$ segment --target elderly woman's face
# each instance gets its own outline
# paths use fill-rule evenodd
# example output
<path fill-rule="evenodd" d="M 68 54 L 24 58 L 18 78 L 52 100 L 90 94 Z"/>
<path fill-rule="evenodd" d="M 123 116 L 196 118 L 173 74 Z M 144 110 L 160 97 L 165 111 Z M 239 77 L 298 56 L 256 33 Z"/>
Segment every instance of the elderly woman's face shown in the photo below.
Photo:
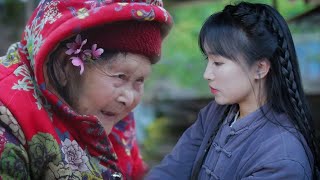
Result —
<path fill-rule="evenodd" d="M 107 133 L 109 133 L 114 125 L 123 118 L 130 113 L 139 102 L 144 91 L 144 80 L 148 77 L 151 70 L 151 64 L 147 57 L 129 53 L 125 55 L 120 54 L 114 57 L 115 58 L 112 62 L 108 62 L 104 65 L 94 66 L 90 68 L 86 68 L 83 75 L 83 82 L 78 95 L 78 99 L 76 102 L 76 110 L 81 114 L 97 116 L 100 121 L 103 125 Z"/>

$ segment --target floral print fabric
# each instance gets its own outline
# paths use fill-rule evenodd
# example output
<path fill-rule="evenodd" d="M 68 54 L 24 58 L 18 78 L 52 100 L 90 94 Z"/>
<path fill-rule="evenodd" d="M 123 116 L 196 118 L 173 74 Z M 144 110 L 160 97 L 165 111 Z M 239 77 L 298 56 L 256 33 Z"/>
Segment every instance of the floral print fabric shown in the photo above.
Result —
<path fill-rule="evenodd" d="M 3 179 L 11 178 L 18 179 L 40 179 L 44 178 L 53 179 L 84 179 L 88 178 L 101 179 L 109 179 L 111 172 L 100 167 L 99 160 L 92 157 L 78 144 L 76 140 L 70 140 L 68 133 L 61 134 L 61 143 L 60 145 L 52 135 L 48 133 L 36 133 L 28 143 L 28 148 L 24 148 L 25 140 L 24 135 L 21 128 L 9 110 L 0 101 L 0 174 Z M 134 121 L 131 114 L 117 124 L 110 135 L 110 139 L 114 146 L 119 158 L 118 166 L 127 168 L 122 171 L 125 179 L 140 179 L 146 171 L 146 167 L 143 162 L 140 156 L 139 151 L 135 137 Z"/>

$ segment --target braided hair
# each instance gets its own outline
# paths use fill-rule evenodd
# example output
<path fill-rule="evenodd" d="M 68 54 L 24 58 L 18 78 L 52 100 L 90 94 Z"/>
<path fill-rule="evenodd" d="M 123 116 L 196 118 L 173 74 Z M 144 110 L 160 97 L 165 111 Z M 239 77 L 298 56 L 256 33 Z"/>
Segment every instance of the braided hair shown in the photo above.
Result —
<path fill-rule="evenodd" d="M 265 58 L 270 61 L 270 70 L 266 78 L 267 99 L 273 109 L 277 112 L 283 112 L 287 114 L 295 127 L 304 137 L 313 154 L 314 159 L 313 163 L 314 175 L 315 180 L 317 175 L 316 171 L 320 168 L 319 143 L 316 137 L 310 110 L 302 87 L 298 61 L 290 31 L 285 20 L 275 9 L 268 5 L 262 4 L 254 4 L 242 2 L 236 5 L 229 5 L 225 7 L 223 11 L 212 15 L 208 18 L 202 27 L 199 37 L 199 46 L 203 54 L 206 55 L 205 47 L 210 50 L 210 53 L 220 55 L 229 59 L 237 61 L 239 56 L 243 57 L 249 66 L 253 65 L 257 61 Z"/>

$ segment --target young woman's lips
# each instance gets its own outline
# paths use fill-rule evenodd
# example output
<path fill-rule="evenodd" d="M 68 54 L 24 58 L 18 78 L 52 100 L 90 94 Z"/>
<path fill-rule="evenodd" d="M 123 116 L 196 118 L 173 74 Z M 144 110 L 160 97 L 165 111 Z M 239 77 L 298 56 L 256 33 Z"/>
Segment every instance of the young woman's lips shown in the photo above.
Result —
<path fill-rule="evenodd" d="M 211 87 L 210 88 L 212 94 L 217 94 L 218 90 Z"/>

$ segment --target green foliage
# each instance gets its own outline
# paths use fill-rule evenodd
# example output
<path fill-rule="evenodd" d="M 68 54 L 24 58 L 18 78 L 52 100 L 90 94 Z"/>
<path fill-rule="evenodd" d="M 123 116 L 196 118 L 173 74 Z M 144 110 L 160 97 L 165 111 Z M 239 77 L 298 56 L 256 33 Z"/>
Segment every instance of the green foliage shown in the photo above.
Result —
<path fill-rule="evenodd" d="M 198 34 L 202 24 L 208 16 L 215 12 L 221 11 L 225 5 L 240 2 L 237 0 L 217 0 L 215 1 L 196 1 L 184 3 L 180 3 L 172 4 L 168 9 L 173 17 L 175 23 L 173 28 L 163 45 L 163 52 L 162 59 L 158 64 L 154 66 L 154 71 L 151 78 L 152 80 L 147 83 L 146 90 L 147 94 L 149 88 L 156 86 L 157 80 L 169 79 L 167 83 L 173 83 L 183 89 L 193 88 L 197 94 L 196 96 L 205 96 L 209 95 L 207 83 L 202 77 L 206 62 L 199 49 L 198 44 Z M 302 0 L 277 0 L 277 6 L 279 11 L 286 19 L 291 18 L 303 12 L 312 8 L 314 6 L 305 4 Z M 272 5 L 272 0 L 252 0 L 248 2 L 265 3 Z M 295 31 L 299 31 L 299 28 L 295 27 Z"/>
<path fill-rule="evenodd" d="M 193 3 L 192 6 L 171 7 L 170 11 L 174 19 L 175 24 L 171 32 L 163 44 L 163 58 L 154 68 L 154 72 L 152 76 L 153 81 L 147 85 L 152 86 L 157 82 L 155 79 L 170 79 L 174 83 L 183 88 L 191 88 L 196 85 L 198 93 L 201 94 L 205 93 L 207 89 L 205 82 L 202 77 L 202 73 L 206 62 L 199 49 L 197 41 L 199 31 L 203 22 L 211 13 L 219 8 L 217 5 L 213 6 L 213 3 Z"/>
<path fill-rule="evenodd" d="M 25 13 L 24 9 L 24 5 L 21 1 L 15 0 L 5 0 L 4 3 L 4 10 L 2 19 L 1 19 L 4 23 L 12 25 L 18 25 L 23 23 L 25 19 L 24 18 L 24 13 Z"/>
<path fill-rule="evenodd" d="M 169 132 L 173 130 L 169 130 L 170 124 L 170 120 L 165 117 L 161 117 L 154 120 L 151 125 L 150 124 L 146 130 L 147 133 L 146 138 L 143 143 L 143 148 L 141 149 L 143 157 L 146 162 L 148 162 L 148 165 L 151 166 L 154 164 L 158 164 L 165 154 L 166 154 L 171 151 L 172 148 L 176 142 L 176 136 L 173 140 L 172 138 L 173 136 Z"/>
<path fill-rule="evenodd" d="M 164 117 L 161 117 L 154 120 L 151 125 L 148 126 L 146 130 L 147 132 L 146 140 L 144 142 L 144 146 L 146 151 L 156 151 L 157 148 L 159 148 L 159 144 L 162 144 L 166 142 L 166 140 L 164 134 L 168 134 L 169 132 L 167 128 L 169 125 L 169 119 Z"/>

